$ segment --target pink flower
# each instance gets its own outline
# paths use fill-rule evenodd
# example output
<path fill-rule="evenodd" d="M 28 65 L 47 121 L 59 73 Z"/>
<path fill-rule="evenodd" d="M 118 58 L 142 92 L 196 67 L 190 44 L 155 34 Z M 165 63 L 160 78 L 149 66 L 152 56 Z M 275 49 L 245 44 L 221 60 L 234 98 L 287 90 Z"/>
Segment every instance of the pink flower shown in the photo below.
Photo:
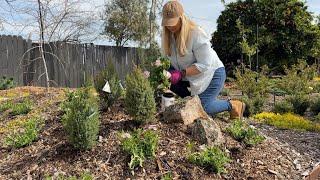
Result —
<path fill-rule="evenodd" d="M 145 78 L 149 78 L 150 76 L 150 72 L 148 71 L 144 71 L 144 73 L 143 73 Z"/>
<path fill-rule="evenodd" d="M 159 59 L 155 61 L 155 66 L 157 67 L 161 66 L 161 59 L 160 61 Z"/>
<path fill-rule="evenodd" d="M 163 73 L 166 78 L 169 79 L 171 78 L 171 73 L 165 70 L 163 70 Z"/>

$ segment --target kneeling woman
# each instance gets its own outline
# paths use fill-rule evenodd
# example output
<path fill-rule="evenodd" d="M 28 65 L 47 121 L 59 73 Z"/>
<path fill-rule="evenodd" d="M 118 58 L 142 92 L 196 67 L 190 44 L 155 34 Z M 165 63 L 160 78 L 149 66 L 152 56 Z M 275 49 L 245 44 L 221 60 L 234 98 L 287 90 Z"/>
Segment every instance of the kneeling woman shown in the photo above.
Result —
<path fill-rule="evenodd" d="M 162 48 L 165 55 L 169 57 L 172 68 L 170 69 L 171 77 L 171 90 L 181 97 L 184 97 L 192 95 L 199 95 L 203 107 L 206 112 L 211 115 L 214 115 L 220 112 L 229 111 L 231 118 L 242 118 L 245 107 L 245 104 L 239 101 L 218 100 L 217 97 L 222 89 L 226 78 L 226 74 L 224 66 L 214 50 L 211 47 L 210 39 L 202 29 L 185 16 L 183 6 L 177 1 L 169 1 L 164 5 L 162 13 L 162 24 L 163 28 L 162 41 Z M 188 89 L 190 86 L 190 92 Z"/>

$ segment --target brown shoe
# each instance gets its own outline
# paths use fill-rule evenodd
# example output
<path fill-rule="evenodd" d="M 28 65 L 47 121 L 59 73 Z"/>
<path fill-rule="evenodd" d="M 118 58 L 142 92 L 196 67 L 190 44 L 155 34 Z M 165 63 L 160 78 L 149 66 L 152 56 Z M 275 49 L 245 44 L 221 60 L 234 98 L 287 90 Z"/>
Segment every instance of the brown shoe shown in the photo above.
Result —
<path fill-rule="evenodd" d="M 244 111 L 245 111 L 245 103 L 242 102 L 237 100 L 230 100 L 230 102 L 232 106 L 232 110 L 230 112 L 230 119 L 235 119 L 239 118 L 242 119 Z"/>

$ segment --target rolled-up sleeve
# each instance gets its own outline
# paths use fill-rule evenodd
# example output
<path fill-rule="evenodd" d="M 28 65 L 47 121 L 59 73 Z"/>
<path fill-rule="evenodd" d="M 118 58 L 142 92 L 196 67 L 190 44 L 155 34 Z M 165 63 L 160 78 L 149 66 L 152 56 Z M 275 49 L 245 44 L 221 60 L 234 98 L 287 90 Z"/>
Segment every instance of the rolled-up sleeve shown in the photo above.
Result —
<path fill-rule="evenodd" d="M 212 67 L 214 62 L 214 58 L 218 58 L 217 54 L 216 53 L 211 47 L 210 39 L 202 29 L 198 29 L 193 35 L 194 37 L 193 46 L 193 52 L 196 59 L 196 61 L 194 64 L 200 72 L 204 72 L 211 68 Z"/>

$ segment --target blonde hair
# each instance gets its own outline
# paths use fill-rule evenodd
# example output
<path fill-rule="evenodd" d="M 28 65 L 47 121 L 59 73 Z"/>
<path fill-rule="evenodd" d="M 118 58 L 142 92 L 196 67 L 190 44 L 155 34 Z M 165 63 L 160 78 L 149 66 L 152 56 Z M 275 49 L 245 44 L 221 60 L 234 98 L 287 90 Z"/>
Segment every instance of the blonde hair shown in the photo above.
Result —
<path fill-rule="evenodd" d="M 177 44 L 178 52 L 180 56 L 184 56 L 186 54 L 187 50 L 187 45 L 190 39 L 190 31 L 196 27 L 196 24 L 192 21 L 184 14 L 183 14 L 180 19 L 181 21 L 181 28 L 179 32 L 177 32 Z M 164 54 L 168 56 L 171 56 L 171 45 L 170 43 L 171 33 L 167 27 L 165 26 L 163 26 L 162 39 L 162 49 Z"/>

